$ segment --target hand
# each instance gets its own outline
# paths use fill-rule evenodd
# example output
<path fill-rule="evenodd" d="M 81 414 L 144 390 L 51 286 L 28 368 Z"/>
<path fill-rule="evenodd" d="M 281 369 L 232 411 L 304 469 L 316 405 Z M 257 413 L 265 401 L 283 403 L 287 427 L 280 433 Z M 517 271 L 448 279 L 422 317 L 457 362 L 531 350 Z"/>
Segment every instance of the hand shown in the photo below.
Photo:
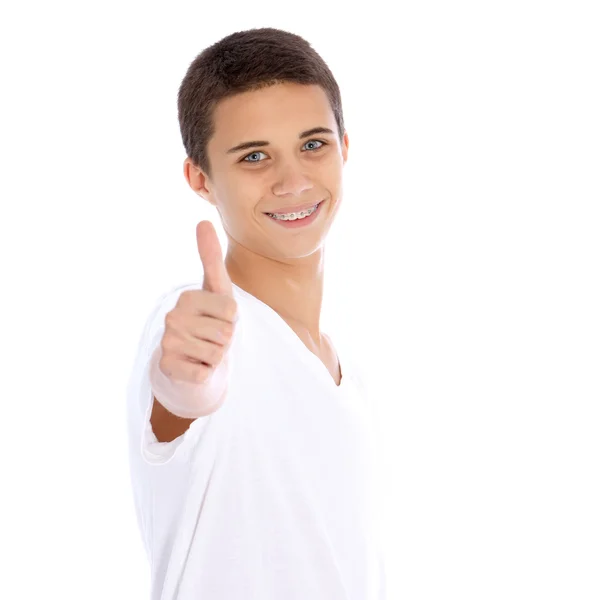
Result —
<path fill-rule="evenodd" d="M 233 296 L 233 285 L 226 270 L 219 241 L 214 227 L 210 221 L 201 221 L 197 226 L 196 232 L 198 249 L 204 272 L 203 286 L 201 290 L 187 290 L 182 292 L 175 307 L 165 316 L 165 329 L 161 342 L 162 355 L 159 364 L 160 369 L 169 379 L 199 384 L 207 381 L 218 366 L 226 359 L 237 320 L 237 304 Z"/>

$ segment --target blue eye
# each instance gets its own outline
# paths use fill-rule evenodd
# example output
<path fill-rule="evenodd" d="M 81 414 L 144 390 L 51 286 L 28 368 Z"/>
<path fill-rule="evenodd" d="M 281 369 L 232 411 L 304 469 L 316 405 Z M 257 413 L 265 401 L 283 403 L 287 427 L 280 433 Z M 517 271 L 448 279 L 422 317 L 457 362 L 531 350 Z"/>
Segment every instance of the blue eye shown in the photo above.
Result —
<path fill-rule="evenodd" d="M 246 156 L 242 159 L 242 162 L 255 163 L 263 162 L 260 160 L 247 160 L 251 157 L 255 155 L 264 154 L 264 152 L 260 151 L 255 151 L 250 154 Z M 328 143 L 321 140 L 308 140 L 305 145 L 310 144 L 316 143 L 321 145 L 309 150 L 313 152 L 320 149 Z"/>
<path fill-rule="evenodd" d="M 318 140 L 309 140 L 306 144 L 312 143 L 316 143 L 315 142 L 320 144 L 323 145 L 326 143 Z M 314 149 L 318 149 L 322 146 L 318 146 L 317 148 Z"/>
<path fill-rule="evenodd" d="M 259 162 L 261 161 L 252 160 L 248 160 L 248 158 L 252 157 L 252 156 L 260 154 L 264 154 L 264 152 L 258 151 L 254 151 L 254 152 L 248 155 L 244 158 L 241 160 L 248 162 Z"/>

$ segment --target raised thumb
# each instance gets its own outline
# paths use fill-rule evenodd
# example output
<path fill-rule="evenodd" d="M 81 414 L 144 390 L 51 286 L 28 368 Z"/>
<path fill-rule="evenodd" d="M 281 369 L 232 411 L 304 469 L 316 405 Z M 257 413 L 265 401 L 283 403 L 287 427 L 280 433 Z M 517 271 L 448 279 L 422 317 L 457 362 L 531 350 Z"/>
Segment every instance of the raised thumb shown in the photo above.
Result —
<path fill-rule="evenodd" d="M 196 230 L 197 244 L 199 253 L 203 267 L 204 274 L 203 285 L 202 289 L 216 293 L 225 294 L 233 297 L 233 288 L 231 280 L 225 267 L 221 248 L 216 231 L 211 221 L 204 220 L 198 223 Z"/>

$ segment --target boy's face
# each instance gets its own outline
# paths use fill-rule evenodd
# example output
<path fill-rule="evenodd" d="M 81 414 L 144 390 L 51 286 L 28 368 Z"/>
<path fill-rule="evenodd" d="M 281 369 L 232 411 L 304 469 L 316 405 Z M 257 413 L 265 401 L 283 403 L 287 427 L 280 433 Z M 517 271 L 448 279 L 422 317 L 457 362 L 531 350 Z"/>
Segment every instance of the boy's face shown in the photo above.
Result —
<path fill-rule="evenodd" d="M 211 178 L 192 165 L 189 157 L 184 164 L 184 173 L 191 187 L 218 209 L 227 235 L 240 245 L 255 253 L 278 260 L 298 258 L 313 254 L 323 243 L 342 201 L 342 171 L 347 159 L 348 145 L 347 132 L 340 145 L 336 122 L 326 94 L 320 86 L 284 83 L 226 98 L 218 103 L 213 114 L 215 130 L 207 149 L 212 171 Z M 291 228 L 283 226 L 265 213 L 289 213 L 291 208 L 300 205 L 315 205 L 322 200 L 315 217 L 304 226 Z M 249 141 L 263 141 L 269 143 L 229 152 L 232 148 Z M 314 133 L 299 139 L 300 134 L 316 127 L 331 129 L 331 133 Z"/>

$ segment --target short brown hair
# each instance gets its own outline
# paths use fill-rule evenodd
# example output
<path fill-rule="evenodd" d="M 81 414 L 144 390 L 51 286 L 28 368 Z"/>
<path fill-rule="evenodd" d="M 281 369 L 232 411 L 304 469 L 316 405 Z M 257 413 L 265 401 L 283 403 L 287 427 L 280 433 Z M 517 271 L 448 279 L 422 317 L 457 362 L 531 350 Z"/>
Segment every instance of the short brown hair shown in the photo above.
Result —
<path fill-rule="evenodd" d="M 315 84 L 320 85 L 327 95 L 336 121 L 341 142 L 345 132 L 340 91 L 337 83 L 326 63 L 307 41 L 298 35 L 274 28 L 257 28 L 233 33 L 202 51 L 189 66 L 180 86 L 178 94 L 178 117 L 183 144 L 189 158 L 210 177 L 210 166 L 207 154 L 207 145 L 214 133 L 213 110 L 221 99 L 244 92 L 261 89 L 278 83 L 291 82 L 308 85 Z"/>

